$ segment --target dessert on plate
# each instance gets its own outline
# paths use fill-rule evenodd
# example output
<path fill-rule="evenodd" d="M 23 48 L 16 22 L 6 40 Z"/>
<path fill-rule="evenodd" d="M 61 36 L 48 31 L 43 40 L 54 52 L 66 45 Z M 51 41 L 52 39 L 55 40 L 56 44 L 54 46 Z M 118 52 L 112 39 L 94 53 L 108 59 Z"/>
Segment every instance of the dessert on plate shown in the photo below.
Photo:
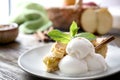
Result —
<path fill-rule="evenodd" d="M 49 72 L 59 71 L 58 70 L 62 73 L 66 75 L 72 75 L 87 74 L 85 73 L 90 72 L 94 71 L 95 73 L 98 72 L 106 71 L 108 66 L 105 60 L 106 55 L 107 51 L 107 42 L 112 41 L 110 40 L 114 38 L 113 37 L 111 38 L 110 36 L 110 38 L 99 41 L 95 38 L 97 37 L 91 33 L 85 32 L 81 33 L 77 33 L 78 29 L 77 25 L 74 21 L 70 27 L 70 32 L 68 33 L 62 32 L 58 30 L 53 30 L 47 34 L 56 41 L 52 46 L 50 51 L 48 55 L 44 56 L 43 61 L 46 67 L 46 71 Z"/>
<path fill-rule="evenodd" d="M 99 55 L 101 54 L 96 54 L 95 51 L 95 49 L 93 45 L 90 41 L 86 39 L 81 37 L 76 37 L 78 38 L 73 38 L 68 44 L 66 48 L 67 55 L 63 57 L 59 63 L 59 68 L 62 73 L 70 75 L 75 75 L 88 72 L 89 71 L 101 71 L 99 72 L 107 70 L 107 65 L 103 57 L 104 56 Z"/>

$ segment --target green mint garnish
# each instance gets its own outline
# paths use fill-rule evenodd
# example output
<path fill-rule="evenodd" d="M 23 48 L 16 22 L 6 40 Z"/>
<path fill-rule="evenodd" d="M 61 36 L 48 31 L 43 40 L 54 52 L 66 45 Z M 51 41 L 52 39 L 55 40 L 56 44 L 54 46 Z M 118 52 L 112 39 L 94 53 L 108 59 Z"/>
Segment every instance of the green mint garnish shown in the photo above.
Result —
<path fill-rule="evenodd" d="M 75 37 L 83 37 L 91 41 L 96 39 L 96 36 L 93 34 L 88 32 L 82 32 L 82 33 L 78 33 L 78 30 L 79 29 L 75 21 L 72 22 L 71 26 L 70 26 L 70 31 L 69 31 L 70 33 L 66 33 L 59 30 L 57 30 L 55 29 L 49 32 L 48 35 L 50 38 L 58 42 L 64 43 L 67 44 L 70 40 Z M 77 33 L 78 33 L 78 34 Z"/>
<path fill-rule="evenodd" d="M 73 21 L 70 27 L 70 36 L 73 37 L 77 34 L 79 28 L 78 28 L 77 24 Z"/>
<path fill-rule="evenodd" d="M 91 41 L 96 39 L 96 36 L 94 34 L 87 32 L 81 32 L 83 33 L 76 34 L 75 37 L 83 37 Z"/>
<path fill-rule="evenodd" d="M 62 32 L 58 30 L 53 30 L 49 32 L 48 35 L 49 37 L 50 35 L 50 38 L 56 41 L 61 42 L 67 44 L 70 40 L 71 39 L 69 34 Z"/>

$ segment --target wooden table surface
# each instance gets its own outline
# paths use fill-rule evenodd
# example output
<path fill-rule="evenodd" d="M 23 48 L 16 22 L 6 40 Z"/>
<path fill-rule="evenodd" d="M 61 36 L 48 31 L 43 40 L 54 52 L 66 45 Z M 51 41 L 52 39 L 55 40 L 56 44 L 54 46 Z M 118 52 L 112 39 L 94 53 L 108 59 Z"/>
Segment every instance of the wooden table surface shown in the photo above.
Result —
<path fill-rule="evenodd" d="M 17 61 L 19 56 L 24 52 L 32 48 L 33 47 L 38 46 L 42 46 L 48 43 L 43 43 L 36 40 L 36 38 L 32 35 L 27 35 L 19 34 L 19 35 L 16 40 L 15 42 L 5 45 L 0 45 L 0 80 L 49 80 L 47 79 L 46 79 L 34 76 L 24 71 L 18 66 Z M 116 43 L 119 48 L 120 46 L 120 30 L 114 30 L 109 33 L 112 34 L 117 38 L 115 40 L 110 43 L 110 44 L 114 43 L 115 45 Z M 101 80 L 103 79 L 108 80 L 106 79 L 113 78 L 115 80 L 120 80 L 120 72 L 117 73 L 113 75 L 109 76 L 99 79 L 97 80 Z"/>

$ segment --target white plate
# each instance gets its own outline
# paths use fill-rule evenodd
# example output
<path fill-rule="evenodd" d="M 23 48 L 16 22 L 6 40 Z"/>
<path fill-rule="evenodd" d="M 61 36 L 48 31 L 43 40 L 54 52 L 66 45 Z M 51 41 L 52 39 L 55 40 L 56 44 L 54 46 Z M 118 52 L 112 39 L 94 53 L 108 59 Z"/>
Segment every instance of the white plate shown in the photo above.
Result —
<path fill-rule="evenodd" d="M 45 55 L 48 54 L 49 51 L 51 47 L 51 45 L 47 45 L 45 46 L 34 48 L 24 53 L 19 57 L 18 62 L 19 66 L 24 70 L 27 71 L 27 72 L 40 77 L 55 79 L 73 79 L 71 80 L 79 79 L 94 79 L 107 76 L 120 71 L 120 48 L 119 48 L 115 46 L 109 45 L 108 47 L 108 51 L 106 59 L 106 61 L 109 67 L 107 71 L 97 74 L 91 75 L 84 75 L 84 76 L 82 75 L 74 77 L 60 75 L 62 74 L 60 72 L 50 73 L 46 72 L 44 67 L 43 62 L 42 60 Z"/>

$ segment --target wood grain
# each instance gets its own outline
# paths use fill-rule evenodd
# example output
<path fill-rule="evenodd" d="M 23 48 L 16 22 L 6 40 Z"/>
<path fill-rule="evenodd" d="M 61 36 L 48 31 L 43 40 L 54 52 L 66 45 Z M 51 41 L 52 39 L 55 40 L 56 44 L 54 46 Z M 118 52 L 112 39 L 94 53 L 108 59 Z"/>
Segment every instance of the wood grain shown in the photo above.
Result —
<path fill-rule="evenodd" d="M 17 41 L 8 44 L 2 45 L 0 43 L 0 80 L 38 80 L 42 78 L 38 78 L 29 74 L 25 72 L 18 66 L 17 61 L 19 56 L 26 51 L 34 47 L 42 45 L 41 46 L 45 45 L 43 44 L 45 43 L 41 43 L 36 40 L 33 36 L 34 35 L 26 35 L 20 34 L 16 40 Z"/>
<path fill-rule="evenodd" d="M 39 78 L 35 76 L 31 75 L 28 73 L 27 73 L 20 68 L 17 63 L 18 58 L 21 54 L 30 49 L 37 46 L 42 46 L 48 43 L 44 43 L 37 41 L 33 35 L 27 35 L 19 34 L 19 35 L 15 42 L 10 43 L 5 45 L 0 45 L 0 80 L 46 80 L 48 79 Z M 112 45 L 118 45 L 116 46 L 120 47 L 120 36 L 116 35 L 118 36 L 114 35 L 116 39 L 113 41 L 109 43 Z M 111 76 L 116 78 L 113 79 L 117 79 L 119 78 L 120 80 L 120 73 L 116 73 L 118 74 Z M 106 79 L 110 78 L 108 77 L 104 78 Z"/>

